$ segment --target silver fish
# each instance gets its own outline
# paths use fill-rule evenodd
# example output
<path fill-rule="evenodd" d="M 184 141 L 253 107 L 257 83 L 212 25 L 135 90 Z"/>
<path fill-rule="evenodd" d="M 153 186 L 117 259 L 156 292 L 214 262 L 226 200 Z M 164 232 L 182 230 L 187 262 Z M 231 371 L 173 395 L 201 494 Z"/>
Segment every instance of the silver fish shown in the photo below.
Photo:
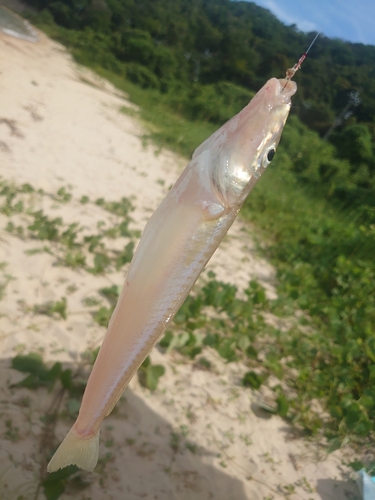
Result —
<path fill-rule="evenodd" d="M 108 329 L 85 390 L 78 418 L 49 463 L 47 471 L 51 472 L 72 464 L 89 471 L 94 469 L 98 460 L 100 426 L 105 417 L 110 413 L 133 376 L 175 315 L 206 264 L 231 226 L 245 200 L 273 158 L 291 107 L 291 97 L 297 90 L 296 84 L 289 79 L 271 78 L 260 90 L 243 110 L 225 124 L 194 151 L 192 159 L 147 223 L 131 263 L 120 298 L 110 321 Z"/>

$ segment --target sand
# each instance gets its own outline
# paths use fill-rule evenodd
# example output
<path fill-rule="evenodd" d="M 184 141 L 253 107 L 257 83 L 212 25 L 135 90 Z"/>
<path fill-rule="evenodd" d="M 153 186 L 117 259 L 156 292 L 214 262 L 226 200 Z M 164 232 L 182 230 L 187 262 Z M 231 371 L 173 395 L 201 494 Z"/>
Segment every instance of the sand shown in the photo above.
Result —
<path fill-rule="evenodd" d="M 207 348 L 204 354 L 212 363 L 213 369 L 207 370 L 175 352 L 166 353 L 156 347 L 151 355 L 152 362 L 164 365 L 166 370 L 156 391 L 150 392 L 134 378 L 114 412 L 103 424 L 99 467 L 92 473 L 81 473 L 81 483 L 69 487 L 61 498 L 94 499 L 206 499 L 261 500 L 281 498 L 315 500 L 358 498 L 358 492 L 345 464 L 355 456 L 339 451 L 328 455 L 318 441 L 305 439 L 283 419 L 258 410 L 256 404 L 259 395 L 239 385 L 246 368 L 240 363 L 225 364 L 216 352 Z M 39 42 L 32 43 L 0 34 L 0 178 L 18 185 L 29 183 L 44 193 L 30 195 L 29 203 L 51 217 L 61 217 L 69 224 L 78 221 L 86 234 L 94 234 L 100 221 L 110 227 L 117 218 L 93 203 L 80 204 L 81 196 L 117 201 L 124 197 L 131 198 L 133 206 L 131 229 L 140 231 L 187 161 L 172 153 L 144 144 L 142 125 L 129 115 L 120 112 L 121 106 L 132 108 L 132 104 L 110 84 L 88 70 L 77 66 L 63 47 L 40 33 Z M 44 416 L 51 403 L 51 395 L 45 390 L 31 391 L 10 386 L 23 378 L 21 373 L 11 369 L 11 359 L 19 352 L 42 351 L 46 360 L 63 362 L 74 369 L 83 351 L 99 346 L 106 330 L 93 321 L 92 310 L 82 305 L 85 298 L 96 296 L 100 287 L 123 283 L 125 269 L 100 275 L 59 265 L 55 255 L 33 252 L 44 245 L 42 241 L 18 237 L 5 230 L 10 218 L 0 213 L 0 261 L 7 264 L 1 271 L 0 282 L 7 283 L 0 305 L 0 498 L 8 500 L 19 498 L 44 498 L 42 491 L 36 492 L 39 477 L 44 477 L 45 465 L 52 448 L 66 433 L 72 422 L 67 417 L 59 419 L 56 429 L 57 440 L 41 442 Z M 238 220 L 208 266 L 220 279 L 235 283 L 241 291 L 253 277 L 264 285 L 270 298 L 276 297 L 275 270 L 257 252 L 248 226 Z M 67 297 L 67 319 L 39 314 L 34 305 L 58 300 Z M 73 197 L 68 203 L 56 202 L 56 193 L 63 186 Z M 122 238 L 107 242 L 119 251 L 129 240 Z M 24 220 L 20 215 L 13 218 L 15 222 Z"/>

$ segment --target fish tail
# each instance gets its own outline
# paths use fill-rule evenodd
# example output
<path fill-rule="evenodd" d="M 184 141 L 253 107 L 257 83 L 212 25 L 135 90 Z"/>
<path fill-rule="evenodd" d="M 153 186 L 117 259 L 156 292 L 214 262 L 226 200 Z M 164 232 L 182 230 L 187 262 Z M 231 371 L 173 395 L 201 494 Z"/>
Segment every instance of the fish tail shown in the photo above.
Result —
<path fill-rule="evenodd" d="M 53 472 L 71 465 L 76 465 L 80 468 L 87 471 L 93 471 L 97 464 L 99 453 L 99 437 L 100 431 L 90 437 L 80 437 L 74 429 L 74 426 L 69 432 L 51 459 L 47 467 L 47 472 Z"/>

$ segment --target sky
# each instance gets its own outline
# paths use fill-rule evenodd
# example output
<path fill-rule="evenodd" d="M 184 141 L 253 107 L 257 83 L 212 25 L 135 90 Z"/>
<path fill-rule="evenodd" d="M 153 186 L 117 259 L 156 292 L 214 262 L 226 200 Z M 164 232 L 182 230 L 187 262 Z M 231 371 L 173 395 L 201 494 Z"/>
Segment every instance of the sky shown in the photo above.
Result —
<path fill-rule="evenodd" d="M 330 38 L 338 38 L 353 42 L 375 45 L 375 0 L 251 0 L 257 4 L 268 9 L 279 19 L 286 25 L 295 24 L 303 32 L 318 31 L 322 31 L 324 35 Z"/>

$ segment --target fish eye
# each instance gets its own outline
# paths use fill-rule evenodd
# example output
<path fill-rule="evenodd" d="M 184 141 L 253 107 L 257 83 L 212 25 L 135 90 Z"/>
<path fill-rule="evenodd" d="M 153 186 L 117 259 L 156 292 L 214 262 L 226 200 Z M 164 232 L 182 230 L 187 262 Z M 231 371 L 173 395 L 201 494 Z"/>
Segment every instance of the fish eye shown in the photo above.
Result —
<path fill-rule="evenodd" d="M 267 156 L 268 163 L 269 162 L 271 162 L 274 157 L 275 153 L 276 152 L 274 148 L 272 148 L 268 151 Z"/>
<path fill-rule="evenodd" d="M 276 151 L 274 147 L 270 145 L 269 149 L 264 152 L 260 163 L 260 166 L 265 169 L 270 163 L 274 157 Z"/>

